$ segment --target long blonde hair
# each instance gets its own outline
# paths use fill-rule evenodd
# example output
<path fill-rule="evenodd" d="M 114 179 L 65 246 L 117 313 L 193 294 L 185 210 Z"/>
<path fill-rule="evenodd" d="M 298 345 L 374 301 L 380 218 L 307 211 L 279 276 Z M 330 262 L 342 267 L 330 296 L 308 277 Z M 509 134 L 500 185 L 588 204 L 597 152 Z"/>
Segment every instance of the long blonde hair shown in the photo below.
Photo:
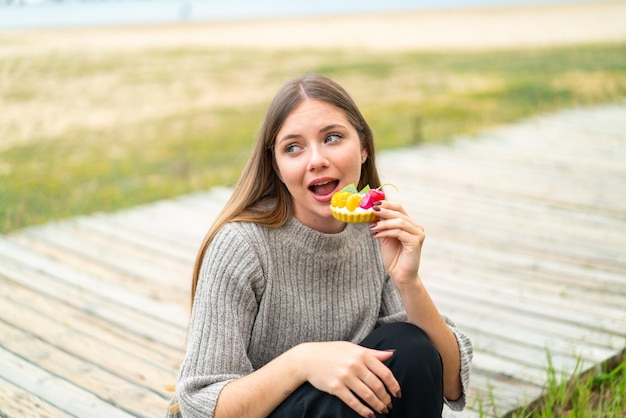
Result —
<path fill-rule="evenodd" d="M 328 78 L 318 74 L 310 74 L 303 77 L 291 80 L 284 85 L 275 96 L 268 109 L 254 148 L 228 201 L 206 234 L 196 258 L 193 273 L 191 291 L 191 301 L 193 305 L 201 265 L 206 250 L 220 228 L 228 222 L 253 222 L 269 227 L 282 227 L 293 215 L 293 205 L 291 197 L 287 189 L 278 177 L 274 169 L 274 144 L 278 133 L 288 115 L 304 100 L 311 99 L 323 101 L 343 110 L 349 121 L 358 132 L 362 145 L 367 152 L 368 157 L 362 167 L 358 188 L 363 187 L 368 184 L 372 187 L 380 187 L 380 181 L 375 162 L 374 144 L 372 131 L 353 100 L 343 87 Z"/>

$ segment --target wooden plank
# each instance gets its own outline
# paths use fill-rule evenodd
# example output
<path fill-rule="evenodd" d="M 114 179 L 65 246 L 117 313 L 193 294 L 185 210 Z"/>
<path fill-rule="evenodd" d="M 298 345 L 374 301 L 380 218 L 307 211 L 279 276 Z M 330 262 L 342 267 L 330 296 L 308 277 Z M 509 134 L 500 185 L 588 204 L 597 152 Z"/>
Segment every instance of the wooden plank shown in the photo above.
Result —
<path fill-rule="evenodd" d="M 137 247 L 141 248 L 154 254 L 161 254 L 167 257 L 177 260 L 186 264 L 193 260 L 197 251 L 197 247 L 188 243 L 184 245 L 167 240 L 160 239 L 154 236 L 149 236 L 138 231 L 134 231 L 115 223 L 111 217 L 100 216 L 98 217 L 83 217 L 75 219 L 76 227 L 108 237 L 113 240 Z"/>
<path fill-rule="evenodd" d="M 624 192 L 624 185 L 619 183 L 613 176 L 621 176 L 625 168 L 616 160 L 612 162 L 611 157 L 604 158 L 591 156 L 588 152 L 585 156 L 564 155 L 556 153 L 556 149 L 544 152 L 559 156 L 536 155 L 542 151 L 512 146 L 503 147 L 493 141 L 486 141 L 478 147 L 464 149 L 462 153 L 454 153 L 437 163 L 442 167 L 453 167 L 476 176 L 486 177 L 495 173 L 502 173 L 508 181 L 515 181 L 516 186 L 527 184 L 537 187 L 542 185 L 533 182 L 543 174 L 551 174 L 543 180 L 552 183 L 560 183 L 567 187 L 579 185 L 585 186 L 598 184 L 600 176 L 606 176 L 608 181 L 618 186 L 618 191 Z M 502 179 L 495 178 L 495 184 L 502 184 Z M 501 141 L 508 140 L 502 137 Z M 447 174 L 453 175 L 454 171 Z"/>
<path fill-rule="evenodd" d="M 4 303 L 6 310 L 2 315 L 3 322 L 26 333 L 34 335 L 40 340 L 80 360 L 85 364 L 91 365 L 130 382 L 140 388 L 145 388 L 164 397 L 168 395 L 164 389 L 165 385 L 171 384 L 174 374 L 171 368 L 165 367 L 140 357 L 138 352 L 133 353 L 125 351 L 115 344 L 115 339 L 110 335 L 105 338 L 95 339 L 81 330 L 71 327 L 77 322 L 63 323 L 59 322 L 54 318 L 42 314 L 9 298 L 5 298 Z"/>
<path fill-rule="evenodd" d="M 603 237 L 603 228 L 583 225 L 578 226 L 575 231 L 568 231 L 572 227 L 564 224 L 554 224 L 543 228 L 543 221 L 534 219 L 531 213 L 523 221 L 511 216 L 500 216 L 493 212 L 492 224 L 489 219 L 465 212 L 462 216 L 463 224 L 450 224 L 459 217 L 453 212 L 444 213 L 431 211 L 423 206 L 420 210 L 420 217 L 430 233 L 434 233 L 443 238 L 474 240 L 478 239 L 482 242 L 497 245 L 501 248 L 508 247 L 516 247 L 528 253 L 538 253 L 542 256 L 565 260 L 572 263 L 593 265 L 594 267 L 626 274 L 626 257 L 620 248 L 626 247 L 626 240 L 618 234 L 622 232 L 626 233 L 626 228 L 614 228 Z M 586 233 L 592 228 L 593 232 Z M 542 231 L 534 234 L 533 231 Z"/>
<path fill-rule="evenodd" d="M 0 239 L 0 254 L 4 254 L 8 258 L 12 258 L 22 265 L 24 270 L 33 272 L 40 271 L 53 278 L 79 289 L 98 289 L 98 294 L 102 297 L 131 309 L 136 309 L 141 306 L 141 312 L 149 312 L 153 316 L 167 323 L 186 326 L 188 314 L 183 307 L 176 305 L 156 301 L 139 294 L 130 293 L 121 287 L 110 283 L 106 283 L 88 275 L 35 254 L 20 246 L 4 239 Z"/>
<path fill-rule="evenodd" d="M 626 240 L 622 232 L 626 227 L 619 219 L 581 211 L 574 211 L 570 208 L 554 207 L 533 203 L 520 199 L 509 198 L 503 199 L 500 195 L 474 188 L 462 186 L 454 186 L 450 187 L 446 184 L 428 183 L 417 180 L 408 186 L 407 196 L 400 198 L 401 202 L 418 211 L 424 217 L 424 212 L 436 219 L 440 217 L 452 227 L 460 228 L 462 224 L 449 223 L 460 216 L 466 222 L 484 224 L 491 220 L 490 226 L 500 230 L 515 229 L 518 233 L 536 234 L 540 238 L 562 234 L 568 237 L 588 238 L 602 245 L 602 237 L 606 236 L 608 242 L 623 244 Z M 533 227 L 523 230 L 517 226 L 526 225 Z M 458 206 L 457 202 L 463 202 L 462 207 Z M 577 241 L 572 244 L 582 243 Z"/>
<path fill-rule="evenodd" d="M 452 416 L 465 417 L 466 410 L 469 410 L 483 418 L 490 417 L 501 417 L 508 411 L 515 409 L 520 404 L 527 404 L 526 399 L 530 399 L 539 389 L 526 383 L 515 382 L 511 383 L 507 378 L 500 376 L 492 376 L 484 375 L 480 369 L 475 369 L 473 373 L 473 385 L 468 396 L 468 404 L 464 410 Z"/>
<path fill-rule="evenodd" d="M 538 386 L 530 383 L 510 378 L 476 366 L 477 367 L 473 367 L 472 375 L 471 392 L 468 398 L 468 406 L 473 410 L 478 411 L 481 417 L 502 417 L 508 412 L 516 409 L 521 405 L 526 405 L 539 397 L 542 391 L 542 386 Z M 464 410 L 457 415 L 464 418 Z"/>
<path fill-rule="evenodd" d="M 168 401 L 164 395 L 160 395 L 146 387 L 137 385 L 101 368 L 98 364 L 87 362 L 71 353 L 66 352 L 34 335 L 25 332 L 0 321 L 0 332 L 3 336 L 3 348 L 14 353 L 22 359 L 53 375 L 89 392 L 108 403 L 137 417 L 154 417 L 163 415 Z"/>
<path fill-rule="evenodd" d="M 451 289 L 461 289 L 479 300 L 491 300 L 501 304 L 505 304 L 510 307 L 518 306 L 526 312 L 533 312 L 529 316 L 549 317 L 584 328 L 599 330 L 616 335 L 626 335 L 626 312 L 622 309 L 599 305 L 590 309 L 586 306 L 579 306 L 578 300 L 565 297 L 561 295 L 546 294 L 529 291 L 522 287 L 514 287 L 504 286 L 498 281 L 486 281 L 477 276 L 475 281 L 449 274 L 437 274 L 437 285 L 446 286 Z"/>
<path fill-rule="evenodd" d="M 456 146 L 449 149 L 433 147 L 425 151 L 421 148 L 403 150 L 402 155 L 394 154 L 390 160 L 393 165 L 388 171 L 395 173 L 406 171 L 410 179 L 417 177 L 427 181 L 434 181 L 440 184 L 459 184 L 467 186 L 471 185 L 482 190 L 492 190 L 505 196 L 518 196 L 550 198 L 553 202 L 557 198 L 566 201 L 585 198 L 590 193 L 576 193 L 582 182 L 590 182 L 593 187 L 602 179 L 602 183 L 613 182 L 616 187 L 604 189 L 614 191 L 624 190 L 624 182 L 618 179 L 624 179 L 624 165 L 617 165 L 620 175 L 602 175 L 597 181 L 592 173 L 582 170 L 564 170 L 562 165 L 556 164 L 552 167 L 548 166 L 544 162 L 540 167 L 524 165 L 514 159 L 515 154 L 508 150 L 508 139 L 504 138 L 500 141 L 485 141 L 488 145 L 481 143 L 466 147 L 467 151 Z M 490 144 L 510 158 L 493 158 L 489 152 Z M 604 204 L 611 205 L 615 200 L 613 192 Z M 559 184 L 561 189 L 548 187 L 553 184 Z M 579 181 L 571 181 L 579 175 Z M 624 148 L 624 140 L 619 148 Z M 619 209 L 618 205 L 612 208 Z M 482 148 L 487 148 L 485 153 Z"/>
<path fill-rule="evenodd" d="M 585 170 L 572 170 L 574 168 L 623 171 L 623 166 L 619 164 L 626 152 L 622 147 L 625 135 L 614 134 L 600 134 L 592 131 L 576 130 L 562 124 L 552 122 L 529 124 L 525 123 L 507 128 L 489 130 L 476 137 L 462 141 L 455 150 L 462 151 L 463 155 L 475 157 L 480 161 L 489 161 L 498 164 L 503 157 L 506 161 L 514 161 L 518 163 L 515 167 L 523 170 L 527 169 L 527 164 L 538 164 L 545 167 L 552 166 L 557 166 L 576 176 L 583 174 Z M 472 142 L 479 142 L 480 147 L 472 146 Z M 502 146 L 503 141 L 507 146 Z"/>
<path fill-rule="evenodd" d="M 145 279 L 149 282 L 169 284 L 173 281 L 166 279 L 169 277 L 191 277 L 191 269 L 189 265 L 194 258 L 190 257 L 188 262 L 184 263 L 177 259 L 172 259 L 161 254 L 155 253 L 118 241 L 74 227 L 66 223 L 56 225 L 44 226 L 23 231 L 20 235 L 26 235 L 31 238 L 48 242 L 62 248 L 71 253 L 79 254 L 95 263 L 106 265 L 124 275 Z"/>
<path fill-rule="evenodd" d="M 149 336 L 144 336 L 137 333 L 133 327 L 126 328 L 111 322 L 99 312 L 93 313 L 85 309 L 82 304 L 68 303 L 69 298 L 51 297 L 30 288 L 25 288 L 0 276 L 0 283 L 2 287 L 0 295 L 18 306 L 7 305 L 7 310 L 10 306 L 18 310 L 20 306 L 27 306 L 31 310 L 54 320 L 65 327 L 79 332 L 85 336 L 106 345 L 112 345 L 124 352 L 149 362 L 166 370 L 171 369 L 182 359 L 181 352 L 185 341 L 183 332 L 179 333 L 180 339 L 177 341 L 172 338 L 173 333 L 166 333 L 170 338 L 167 345 Z M 13 314 L 0 314 L 0 319 L 8 320 Z"/>
<path fill-rule="evenodd" d="M 519 171 L 530 173 L 534 178 L 540 171 L 533 174 L 529 169 L 558 167 L 577 176 L 582 173 L 573 169 L 578 163 L 584 166 L 588 164 L 592 172 L 596 167 L 601 172 L 607 169 L 623 171 L 623 167 L 617 164 L 626 151 L 622 147 L 625 135 L 601 135 L 591 132 L 569 130 L 560 126 L 541 124 L 523 124 L 488 130 L 471 137 L 457 137 L 451 146 L 434 144 L 416 147 L 421 151 L 420 161 L 425 161 L 433 167 L 450 166 L 458 158 L 468 162 L 464 165 L 470 167 L 502 166 L 503 161 L 507 167 L 506 173 L 513 175 Z M 406 156 L 400 155 L 405 149 L 390 152 L 402 163 Z M 428 165 L 423 162 L 417 170 Z M 468 157 L 476 162 L 472 165 Z"/>
<path fill-rule="evenodd" d="M 138 278 L 118 271 L 105 264 L 85 258 L 79 254 L 68 251 L 49 242 L 30 237 L 24 233 L 11 236 L 11 241 L 20 245 L 41 256 L 83 273 L 103 282 L 109 282 L 125 288 L 128 292 L 135 293 L 160 301 L 165 301 L 179 305 L 185 305 L 189 299 L 190 277 L 186 286 L 181 283 L 153 283 L 142 278 Z M 175 282 L 177 278 L 171 278 L 171 282 Z"/>
<path fill-rule="evenodd" d="M 543 123 L 551 124 L 570 127 L 571 129 L 582 130 L 602 135 L 616 135 L 623 136 L 626 131 L 625 115 L 626 111 L 623 102 L 591 108 L 583 109 L 571 109 L 566 111 L 558 112 L 553 118 L 551 114 L 538 119 Z"/>
<path fill-rule="evenodd" d="M 484 332 L 492 332 L 505 338 L 514 339 L 521 344 L 535 344 L 541 349 L 550 348 L 571 356 L 584 355 L 592 359 L 605 358 L 612 355 L 623 347 L 624 341 L 624 334 L 614 334 L 594 328 L 585 327 L 557 318 L 531 314 L 522 306 L 512 304 L 508 305 L 505 300 L 500 300 L 477 297 L 463 288 L 457 289 L 452 288 L 448 285 L 439 283 L 437 279 L 429 277 L 426 281 L 426 285 L 440 307 L 442 313 L 448 314 L 460 324 Z"/>
<path fill-rule="evenodd" d="M 425 267 L 424 272 L 432 272 L 436 277 L 445 276 L 452 276 L 453 280 L 462 280 L 461 287 L 465 281 L 477 282 L 485 288 L 484 292 L 491 292 L 492 287 L 497 292 L 504 291 L 515 294 L 519 297 L 540 298 L 551 304 L 556 304 L 552 299 L 557 299 L 556 306 L 562 306 L 561 301 L 568 300 L 569 304 L 566 308 L 605 317 L 622 322 L 626 321 L 626 315 L 623 309 L 623 297 L 618 294 L 603 294 L 600 290 L 592 287 L 582 288 L 575 286 L 568 286 L 566 280 L 560 282 L 549 279 L 545 280 L 543 275 L 537 276 L 530 274 L 519 277 L 518 275 L 497 273 L 469 266 L 465 267 L 461 279 L 457 273 L 444 271 L 440 263 L 435 271 L 433 266 Z"/>
<path fill-rule="evenodd" d="M 608 271 L 592 269 L 588 266 L 582 266 L 561 261 L 535 257 L 527 254 L 513 251 L 502 251 L 494 247 L 484 246 L 480 247 L 453 240 L 440 240 L 431 240 L 429 246 L 439 254 L 445 254 L 454 255 L 454 261 L 458 263 L 467 262 L 482 268 L 498 272 L 514 274 L 519 271 L 524 275 L 534 271 L 542 271 L 556 275 L 561 275 L 574 281 L 578 281 L 583 285 L 587 280 L 587 287 L 590 291 L 594 289 L 603 293 L 612 292 L 619 294 L 624 294 L 625 276 Z"/>
<path fill-rule="evenodd" d="M 152 235 L 175 242 L 190 245 L 199 246 L 206 231 L 209 227 L 212 220 L 209 214 L 202 213 L 201 209 L 188 210 L 181 214 L 181 205 L 173 203 L 169 201 L 159 201 L 143 208 L 121 212 L 115 215 L 116 220 L 125 222 L 130 227 L 141 230 Z"/>
<path fill-rule="evenodd" d="M 435 261 L 445 261 L 445 255 L 452 257 L 455 263 L 469 263 L 469 268 L 483 269 L 487 272 L 501 273 L 520 280 L 531 279 L 536 272 L 540 273 L 545 277 L 553 277 L 558 282 L 571 281 L 572 286 L 591 291 L 600 291 L 604 293 L 614 292 L 618 296 L 624 294 L 624 276 L 618 273 L 596 269 L 590 269 L 588 265 L 579 265 L 549 258 L 543 258 L 521 251 L 517 251 L 515 247 L 510 245 L 499 248 L 487 245 L 477 248 L 470 242 L 463 242 L 462 240 L 438 239 L 431 239 L 430 247 L 426 250 L 431 254 Z"/>
<path fill-rule="evenodd" d="M 619 232 L 626 229 L 623 223 L 614 217 L 600 216 L 596 214 L 564 208 L 545 206 L 515 198 L 502 199 L 496 196 L 490 196 L 488 192 L 477 190 L 459 190 L 443 185 L 438 189 L 420 188 L 419 183 L 411 186 L 400 185 L 408 197 L 397 199 L 424 223 L 431 222 L 453 229 L 461 230 L 485 228 L 487 233 L 493 227 L 494 231 L 509 232 L 509 237 L 513 239 L 515 231 L 522 236 L 537 234 L 536 245 L 540 245 L 543 239 L 562 240 L 571 240 L 576 249 L 583 250 L 587 238 L 592 249 L 604 246 L 616 256 L 621 255 L 605 243 L 624 244 L 624 236 Z M 604 231 L 606 231 L 605 241 L 602 240 Z M 460 208 L 458 202 L 464 202 Z"/>
<path fill-rule="evenodd" d="M 2 367 L 0 364 L 0 417 L 13 418 L 71 418 L 71 416 L 49 404 L 43 400 L 25 390 L 14 385 L 1 377 L 2 373 Z"/>
<path fill-rule="evenodd" d="M 71 416 L 97 418 L 132 418 L 132 415 L 102 400 L 93 394 L 72 384 L 66 380 L 44 370 L 0 346 L 0 367 L 2 371 L 2 376 L 13 385 L 43 400 L 49 404 Z"/>
<path fill-rule="evenodd" d="M 181 244 L 192 244 L 194 258 L 206 233 L 230 196 L 231 189 L 224 187 L 216 187 L 212 189 L 178 197 L 171 200 L 158 202 L 149 208 L 149 215 L 139 212 L 127 212 L 116 218 L 116 222 L 128 229 L 144 231 L 164 239 L 170 239 Z M 156 229 L 154 219 L 159 220 Z M 174 222 L 169 221 L 174 217 Z"/>
<path fill-rule="evenodd" d="M 98 288 L 80 288 L 57 280 L 41 272 L 24 271 L 19 264 L 15 264 L 12 260 L 0 257 L 0 275 L 5 282 L 9 281 L 35 292 L 52 301 L 56 300 L 66 304 L 77 310 L 96 317 L 103 321 L 103 335 L 113 332 L 127 332 L 150 341 L 155 341 L 164 346 L 179 349 L 181 341 L 185 339 L 186 332 L 184 324 L 174 325 L 141 311 L 141 306 L 129 308 L 102 297 L 98 292 Z"/>
<path fill-rule="evenodd" d="M 515 362 L 530 369 L 536 369 L 546 374 L 550 362 L 556 370 L 574 370 L 576 366 L 589 367 L 611 356 L 614 352 L 593 347 L 585 352 L 580 351 L 585 349 L 585 345 L 574 347 L 572 342 L 572 351 L 566 352 L 558 347 L 552 347 L 546 341 L 543 347 L 538 340 L 525 340 L 518 335 L 512 336 L 502 335 L 494 329 L 484 328 L 484 323 L 482 327 L 477 327 L 470 321 L 462 321 L 468 334 L 472 336 L 476 351 L 506 360 Z M 519 327 L 522 335 L 528 336 L 533 334 L 529 331 Z M 598 353 L 607 353 L 603 358 Z M 517 378 L 511 376 L 512 380 Z M 510 328 L 518 328 L 514 326 Z"/>
<path fill-rule="evenodd" d="M 442 418 L 451 418 L 463 416 L 461 417 L 466 418 L 478 418 L 480 417 L 485 418 L 485 415 L 481 415 L 479 411 L 473 410 L 471 408 L 467 408 L 461 413 L 450 410 L 447 406 L 444 406 L 444 409 L 442 413 Z"/>
<path fill-rule="evenodd" d="M 451 245 L 432 238 L 429 243 L 431 247 L 424 251 L 427 258 L 423 265 L 423 272 L 428 272 L 433 276 L 439 271 L 475 281 L 482 280 L 492 282 L 497 288 L 508 282 L 522 293 L 529 294 L 533 288 L 540 290 L 542 286 L 533 286 L 540 280 L 545 280 L 546 286 L 567 286 L 567 279 L 571 280 L 571 290 L 558 294 L 566 298 L 570 293 L 577 294 L 587 292 L 587 297 L 580 299 L 578 303 L 572 307 L 584 304 L 587 299 L 619 308 L 624 297 L 623 284 L 618 281 L 612 282 L 614 275 L 602 272 L 592 275 L 583 269 L 573 269 L 565 263 L 560 265 L 546 260 L 521 257 L 517 258 L 512 255 L 526 255 L 513 252 L 499 252 L 494 249 L 483 247 L 484 256 L 476 255 L 477 250 L 457 251 L 445 251 L 450 247 L 455 248 L 458 242 Z M 464 266 L 462 272 L 454 268 L 451 263 Z M 506 280 L 503 284 L 500 280 Z"/>
<path fill-rule="evenodd" d="M 438 295 L 439 299 L 456 301 L 460 304 L 466 302 L 472 306 L 476 306 L 476 311 L 493 311 L 494 319 L 498 319 L 498 313 L 506 314 L 514 313 L 522 318 L 535 329 L 540 330 L 549 335 L 557 335 L 564 339 L 570 339 L 583 342 L 588 341 L 593 341 L 597 344 L 608 348 L 618 350 L 623 343 L 623 337 L 626 333 L 615 331 L 601 321 L 594 319 L 585 319 L 585 316 L 572 311 L 562 313 L 557 310 L 548 310 L 536 305 L 529 306 L 525 303 L 518 303 L 510 302 L 505 299 L 489 298 L 465 288 L 454 287 L 449 284 L 445 284 L 438 280 L 430 280 L 426 284 L 429 290 Z M 585 322 L 576 322 L 577 318 Z"/>
<path fill-rule="evenodd" d="M 523 233 L 516 234 L 512 231 L 505 233 L 486 227 L 473 226 L 455 230 L 444 225 L 428 222 L 426 226 L 429 231 L 429 236 L 442 240 L 453 241 L 470 246 L 480 245 L 489 248 L 493 251 L 507 251 L 538 259 L 544 259 L 556 262 L 579 266 L 581 269 L 589 271 L 588 266 L 592 266 L 596 269 L 614 273 L 618 283 L 620 282 L 619 277 L 626 275 L 626 262 L 620 254 L 618 248 L 601 252 L 601 246 L 590 243 L 586 249 L 583 240 L 579 240 L 577 245 L 574 240 L 568 241 L 561 238 L 557 239 L 550 238 L 533 240 L 532 236 L 527 236 Z M 528 229 L 533 229 L 528 224 Z M 569 247 L 568 242 L 572 243 Z"/>
<path fill-rule="evenodd" d="M 623 213 L 623 205 L 626 196 L 626 192 L 620 193 L 616 186 L 600 195 L 602 189 L 598 189 L 596 184 L 585 186 L 590 190 L 587 194 L 581 192 L 582 184 L 561 182 L 552 183 L 545 180 L 554 174 L 543 171 L 544 177 L 528 179 L 518 172 L 513 175 L 505 171 L 495 170 L 489 172 L 480 169 L 480 166 L 460 167 L 450 163 L 447 167 L 435 167 L 429 163 L 430 174 L 419 175 L 414 181 L 416 172 L 400 176 L 396 171 L 391 178 L 388 174 L 385 181 L 393 182 L 404 192 L 418 181 L 426 185 L 426 189 L 436 187 L 442 190 L 452 189 L 461 187 L 478 194 L 486 193 L 499 196 L 499 199 L 514 199 L 548 207 L 563 207 L 575 210 L 582 210 L 614 217 Z M 462 176 L 462 180 L 457 179 L 458 175 Z M 412 181 L 406 183 L 407 178 Z M 610 194 L 609 190 L 616 190 Z"/>

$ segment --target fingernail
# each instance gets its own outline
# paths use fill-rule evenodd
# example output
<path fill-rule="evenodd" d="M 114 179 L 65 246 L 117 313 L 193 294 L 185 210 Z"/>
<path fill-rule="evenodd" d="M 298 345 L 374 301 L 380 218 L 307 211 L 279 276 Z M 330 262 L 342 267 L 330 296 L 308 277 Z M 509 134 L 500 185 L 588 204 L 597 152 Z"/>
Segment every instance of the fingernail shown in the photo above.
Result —
<path fill-rule="evenodd" d="M 371 236 L 374 237 L 377 235 L 377 232 L 371 232 Z"/>
<path fill-rule="evenodd" d="M 373 412 L 370 412 L 369 416 L 368 414 L 368 418 L 376 418 L 374 413 Z"/>
<path fill-rule="evenodd" d="M 384 415 L 388 414 L 389 413 L 389 409 L 386 407 L 380 412 Z"/>
<path fill-rule="evenodd" d="M 375 201 L 373 204 L 373 206 L 380 206 L 382 203 L 382 201 Z"/>
<path fill-rule="evenodd" d="M 392 352 L 395 353 L 396 351 L 396 349 L 385 349 L 384 351 L 388 352 Z"/>
<path fill-rule="evenodd" d="M 396 398 L 402 398 L 402 394 L 400 388 L 396 393 Z"/>
<path fill-rule="evenodd" d="M 393 404 L 391 403 L 390 403 L 389 404 L 387 407 L 387 408 L 390 412 L 393 408 Z"/>
<path fill-rule="evenodd" d="M 376 227 L 377 225 L 377 223 L 370 223 L 369 226 L 370 229 L 372 229 Z"/>
<path fill-rule="evenodd" d="M 382 209 L 378 206 L 373 206 L 372 209 L 377 212 L 381 210 Z"/>

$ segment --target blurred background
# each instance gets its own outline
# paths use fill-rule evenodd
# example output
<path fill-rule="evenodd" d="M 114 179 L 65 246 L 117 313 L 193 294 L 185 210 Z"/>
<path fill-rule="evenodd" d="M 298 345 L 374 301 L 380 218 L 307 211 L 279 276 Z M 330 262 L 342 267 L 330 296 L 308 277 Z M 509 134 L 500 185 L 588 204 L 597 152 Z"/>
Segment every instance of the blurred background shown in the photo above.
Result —
<path fill-rule="evenodd" d="M 312 2 L 293 2 L 281 0 L 259 1 L 246 0 L 235 2 L 224 0 L 0 0 L 0 28 L 29 28 L 98 25 L 141 24 L 170 23 L 181 21 L 202 21 L 236 19 L 249 19 L 354 13 L 430 9 L 528 4 L 527 0 L 506 0 L 502 1 L 484 0 L 388 0 L 383 2 L 374 0 L 342 1 L 321 0 Z M 568 0 L 546 0 L 538 3 L 568 3 Z"/>
<path fill-rule="evenodd" d="M 89 1 L 0 0 L 0 233 L 81 214 L 112 211 L 217 185 L 232 185 L 247 155 L 270 98 L 285 80 L 311 71 L 335 78 L 351 92 L 373 127 L 380 149 L 444 141 L 488 127 L 559 109 L 622 100 L 626 91 L 626 2 L 508 1 L 455 0 L 439 1 L 330 1 L 300 2 L 274 1 L 131 0 Z"/>

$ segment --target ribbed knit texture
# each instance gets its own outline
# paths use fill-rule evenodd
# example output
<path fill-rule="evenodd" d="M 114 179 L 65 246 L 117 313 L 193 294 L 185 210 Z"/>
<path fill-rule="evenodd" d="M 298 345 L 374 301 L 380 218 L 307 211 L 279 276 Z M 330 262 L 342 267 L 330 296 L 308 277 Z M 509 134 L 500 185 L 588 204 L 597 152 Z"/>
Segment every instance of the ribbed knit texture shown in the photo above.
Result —
<path fill-rule="evenodd" d="M 366 224 L 348 224 L 342 233 L 322 234 L 293 219 L 283 227 L 276 229 L 265 228 L 253 223 L 233 223 L 225 225 L 212 242 L 203 259 L 192 312 L 186 356 L 179 373 L 176 396 L 183 416 L 193 418 L 212 418 L 219 393 L 226 383 L 252 372 L 287 350 L 302 342 L 339 340 L 359 342 L 379 324 L 407 320 L 401 301 L 382 264 L 378 241 L 372 238 Z M 464 388 L 468 386 L 472 351 L 471 341 L 444 317 L 455 333 L 461 349 L 462 367 L 461 372 Z M 452 409 L 462 409 L 465 404 L 465 393 L 459 401 L 448 403 Z M 168 417 L 181 417 L 179 413 Z"/>

